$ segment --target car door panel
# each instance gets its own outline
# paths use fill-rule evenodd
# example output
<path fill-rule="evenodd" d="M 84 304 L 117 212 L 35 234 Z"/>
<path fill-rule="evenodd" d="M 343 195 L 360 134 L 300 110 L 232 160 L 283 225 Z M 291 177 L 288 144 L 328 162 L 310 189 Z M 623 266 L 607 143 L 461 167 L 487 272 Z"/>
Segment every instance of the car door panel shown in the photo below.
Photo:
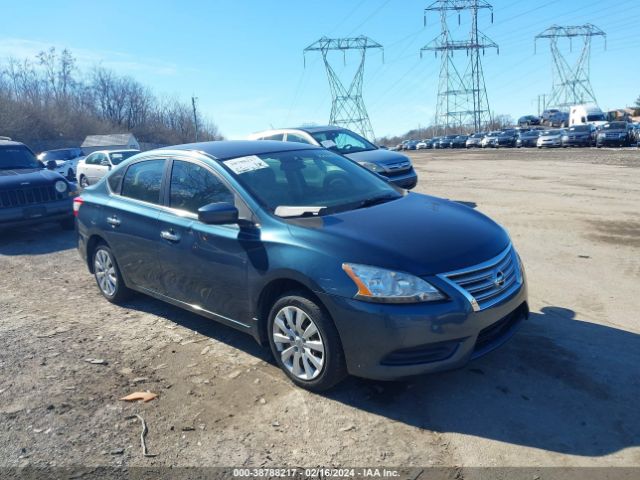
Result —
<path fill-rule="evenodd" d="M 104 213 L 106 222 L 111 226 L 105 230 L 106 241 L 112 248 L 120 269 L 128 285 L 135 288 L 140 288 L 158 293 L 164 293 L 161 287 L 161 267 L 158 255 L 158 244 L 160 237 L 159 211 L 156 207 L 144 205 L 119 196 L 114 196 L 109 202 Z"/>
<path fill-rule="evenodd" d="M 171 172 L 168 176 L 167 184 L 168 192 L 166 200 L 170 209 L 162 212 L 159 218 L 163 235 L 159 254 L 163 265 L 163 286 L 169 296 L 176 300 L 187 303 L 192 307 L 241 321 L 248 321 L 247 262 L 247 251 L 242 242 L 242 231 L 238 225 L 207 225 L 197 220 L 197 209 L 207 204 L 221 201 L 234 202 L 234 195 L 222 181 L 209 169 L 201 164 L 178 159 L 172 162 Z"/>
<path fill-rule="evenodd" d="M 124 174 L 120 195 L 113 195 L 108 203 L 105 220 L 110 226 L 106 231 L 107 241 L 113 250 L 120 269 L 128 285 L 135 288 L 163 294 L 161 279 L 162 268 L 158 254 L 158 246 L 161 239 L 161 230 L 158 218 L 162 209 L 160 205 L 163 179 L 166 164 L 164 159 L 153 159 L 132 163 Z"/>
<path fill-rule="evenodd" d="M 162 282 L 163 288 L 171 298 L 188 304 L 194 308 L 203 310 L 246 323 L 249 317 L 247 282 L 247 252 L 241 243 L 240 230 L 237 226 L 223 226 L 205 225 L 196 220 L 162 211 L 159 216 L 159 221 L 162 231 L 174 235 L 175 240 L 163 239 L 158 252 L 162 262 Z"/>

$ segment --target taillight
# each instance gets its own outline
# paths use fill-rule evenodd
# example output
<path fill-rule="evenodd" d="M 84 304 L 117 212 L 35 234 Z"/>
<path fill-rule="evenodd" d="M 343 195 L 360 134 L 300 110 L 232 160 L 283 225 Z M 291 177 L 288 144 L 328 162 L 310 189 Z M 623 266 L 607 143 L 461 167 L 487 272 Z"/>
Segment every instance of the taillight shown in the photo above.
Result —
<path fill-rule="evenodd" d="M 81 196 L 78 197 L 76 197 L 73 201 L 73 215 L 77 217 L 79 213 L 79 210 L 82 205 L 84 201 Z"/>

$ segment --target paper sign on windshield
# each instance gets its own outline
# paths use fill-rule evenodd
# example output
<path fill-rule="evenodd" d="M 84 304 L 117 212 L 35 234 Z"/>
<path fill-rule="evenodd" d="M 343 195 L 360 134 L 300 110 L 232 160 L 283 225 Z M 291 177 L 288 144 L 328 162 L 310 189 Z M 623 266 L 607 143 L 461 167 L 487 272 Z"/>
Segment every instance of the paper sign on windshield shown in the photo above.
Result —
<path fill-rule="evenodd" d="M 250 172 L 261 169 L 270 167 L 270 166 L 256 155 L 251 155 L 249 156 L 241 157 L 224 162 L 234 173 L 239 174 Z"/>
<path fill-rule="evenodd" d="M 336 143 L 332 140 L 325 140 L 320 142 L 323 147 L 328 149 L 336 146 Z"/>

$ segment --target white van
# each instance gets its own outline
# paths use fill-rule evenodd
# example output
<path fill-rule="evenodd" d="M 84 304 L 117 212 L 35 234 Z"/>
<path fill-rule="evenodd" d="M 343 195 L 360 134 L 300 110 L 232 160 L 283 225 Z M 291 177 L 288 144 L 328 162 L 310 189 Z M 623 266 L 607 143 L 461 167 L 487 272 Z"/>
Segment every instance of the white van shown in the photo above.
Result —
<path fill-rule="evenodd" d="M 590 124 L 598 126 L 606 123 L 606 119 L 604 113 L 597 105 L 591 104 L 587 104 L 583 105 L 575 105 L 570 108 L 569 121 L 569 126 Z"/>

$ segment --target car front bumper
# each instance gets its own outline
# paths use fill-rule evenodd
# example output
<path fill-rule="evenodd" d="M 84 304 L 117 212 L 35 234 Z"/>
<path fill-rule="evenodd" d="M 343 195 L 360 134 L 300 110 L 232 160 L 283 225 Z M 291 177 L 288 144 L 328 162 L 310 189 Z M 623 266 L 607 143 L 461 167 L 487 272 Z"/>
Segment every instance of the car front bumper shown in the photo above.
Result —
<path fill-rule="evenodd" d="M 563 146 L 591 146 L 593 140 L 589 137 L 579 137 L 575 138 L 563 139 L 562 144 L 563 142 Z"/>
<path fill-rule="evenodd" d="M 21 226 L 26 226 L 30 225 L 63 220 L 73 217 L 73 196 L 66 199 L 38 204 L 6 208 L 0 208 L 0 229 Z"/>
<path fill-rule="evenodd" d="M 490 308 L 474 312 L 470 303 L 459 295 L 450 295 L 450 301 L 405 305 L 377 304 L 321 293 L 317 293 L 334 320 L 342 341 L 348 372 L 356 376 L 382 380 L 388 380 L 458 368 L 463 366 L 471 360 L 500 346 L 513 335 L 522 321 L 528 317 L 527 290 L 524 278 L 521 287 L 506 300 Z"/>

